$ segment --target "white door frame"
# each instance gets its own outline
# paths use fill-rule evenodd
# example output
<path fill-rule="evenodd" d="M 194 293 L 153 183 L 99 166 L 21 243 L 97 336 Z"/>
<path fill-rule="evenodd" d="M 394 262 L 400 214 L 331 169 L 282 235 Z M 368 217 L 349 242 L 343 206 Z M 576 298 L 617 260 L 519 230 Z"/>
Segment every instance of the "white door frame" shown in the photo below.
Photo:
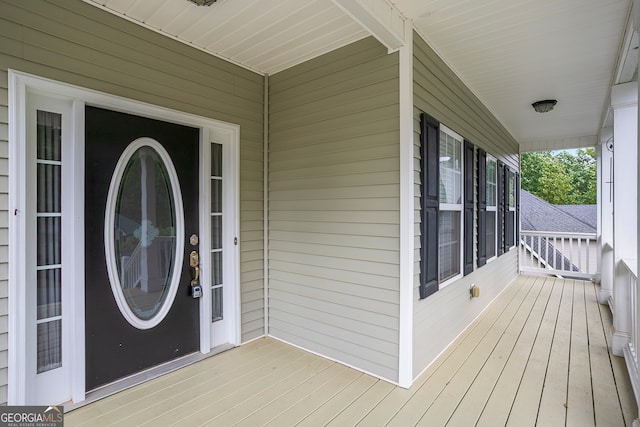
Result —
<path fill-rule="evenodd" d="M 201 282 L 203 289 L 203 297 L 201 303 L 201 322 L 206 323 L 201 325 L 200 345 L 202 353 L 206 353 L 218 345 L 223 344 L 239 345 L 241 336 L 239 316 L 240 299 L 239 286 L 233 284 L 239 283 L 239 168 L 239 145 L 218 129 L 210 127 L 202 129 L 201 135 L 202 141 L 200 155 L 201 162 L 200 201 L 200 256 L 202 269 Z M 210 252 L 211 244 L 211 219 L 210 215 L 211 197 L 211 165 L 209 160 L 211 156 L 211 147 L 213 143 L 223 145 L 223 160 L 222 164 L 223 172 L 223 234 L 222 238 L 223 248 L 223 281 L 224 285 L 223 298 L 223 307 L 225 314 L 227 307 L 231 308 L 231 317 L 225 316 L 223 329 L 211 323 L 211 273 L 212 269 Z M 223 336 L 221 341 L 213 342 L 212 333 L 214 329 Z M 236 226 L 226 226 L 234 222 Z M 227 287 L 227 283 L 232 285 Z"/>
<path fill-rule="evenodd" d="M 27 340 L 26 317 L 27 298 L 24 288 L 24 277 L 27 270 L 27 250 L 24 243 L 26 232 L 25 214 L 27 205 L 25 194 L 26 184 L 26 124 L 27 94 L 36 94 L 68 105 L 72 114 L 71 135 L 72 158 L 69 166 L 72 170 L 73 183 L 63 182 L 72 187 L 73 200 L 67 202 L 70 209 L 64 214 L 73 217 L 73 227 L 64 234 L 73 244 L 68 250 L 75 255 L 70 257 L 64 268 L 72 272 L 73 281 L 68 299 L 63 302 L 63 315 L 72 319 L 65 344 L 70 348 L 67 361 L 72 368 L 68 398 L 74 402 L 85 400 L 84 262 L 84 197 L 84 108 L 86 104 L 179 124 L 200 128 L 200 145 L 201 235 L 210 236 L 209 220 L 205 225 L 206 211 L 202 210 L 210 198 L 210 192 L 205 192 L 209 178 L 204 172 L 209 158 L 205 156 L 205 141 L 221 142 L 230 153 L 231 172 L 227 175 L 234 184 L 227 227 L 231 229 L 232 240 L 239 237 L 239 126 L 58 82 L 9 69 L 9 267 L 8 278 L 9 284 L 8 401 L 10 405 L 32 404 L 27 392 L 28 370 L 26 364 Z M 224 242 L 233 261 L 223 266 L 232 272 L 230 291 L 233 299 L 230 316 L 230 344 L 239 345 L 240 338 L 239 247 L 232 242 Z M 210 350 L 210 286 L 203 282 L 203 296 L 200 302 L 200 351 L 207 354 Z M 202 257 L 203 278 L 209 270 L 209 257 Z M 201 239 L 199 253 L 209 253 Z M 56 404 L 64 402 L 49 402 L 45 404 Z"/>

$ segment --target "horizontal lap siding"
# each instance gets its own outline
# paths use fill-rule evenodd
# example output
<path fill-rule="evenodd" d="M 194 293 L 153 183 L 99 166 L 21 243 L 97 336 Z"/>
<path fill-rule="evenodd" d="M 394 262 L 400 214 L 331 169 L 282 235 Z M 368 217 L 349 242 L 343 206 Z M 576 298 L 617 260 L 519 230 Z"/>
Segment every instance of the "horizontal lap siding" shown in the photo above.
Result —
<path fill-rule="evenodd" d="M 269 226 L 269 299 L 270 335 L 393 381 L 397 381 L 399 289 L 399 171 L 398 54 L 391 55 L 371 37 L 270 77 Z"/>
<path fill-rule="evenodd" d="M 4 404 L 7 400 L 8 348 L 8 227 L 8 86 L 8 73 L 0 68 L 0 402 Z M 0 29 L 0 41 L 4 30 Z"/>
<path fill-rule="evenodd" d="M 424 41 L 417 33 L 414 38 L 414 184 L 415 222 L 414 281 L 413 376 L 417 376 L 456 338 L 487 306 L 517 274 L 518 265 L 517 250 L 513 250 L 477 269 L 475 235 L 474 231 L 474 272 L 455 282 L 423 300 L 419 300 L 420 254 L 420 182 L 420 113 L 425 112 L 475 145 L 476 149 L 481 148 L 514 169 L 519 169 L 518 144 L 490 112 Z M 469 299 L 469 288 L 472 283 L 480 287 L 480 298 Z M 477 172 L 477 159 L 474 158 L 475 168 Z"/>
<path fill-rule="evenodd" d="M 64 82 L 193 114 L 237 124 L 241 127 L 240 170 L 240 195 L 242 322 L 242 341 L 263 335 L 263 253 L 262 248 L 263 224 L 263 153 L 263 80 L 261 76 L 162 36 L 78 0 L 50 1 L 0 1 L 0 72 L 2 76 L 0 87 L 0 220 L 0 256 L 0 369 L 6 369 L 6 344 L 7 266 L 7 108 L 7 69 L 13 69 Z M 0 401 L 6 400 L 6 392 L 0 389 Z M 6 376 L 0 372 L 0 385 Z"/>

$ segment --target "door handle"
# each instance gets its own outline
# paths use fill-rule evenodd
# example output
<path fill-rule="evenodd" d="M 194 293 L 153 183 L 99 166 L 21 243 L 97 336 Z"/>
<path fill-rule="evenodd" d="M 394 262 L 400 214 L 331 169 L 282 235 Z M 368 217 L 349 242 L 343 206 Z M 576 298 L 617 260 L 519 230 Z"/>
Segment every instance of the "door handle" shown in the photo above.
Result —
<path fill-rule="evenodd" d="M 202 295 L 202 288 L 199 283 L 200 268 L 199 267 L 199 256 L 196 251 L 192 251 L 189 256 L 189 260 L 190 266 L 194 271 L 194 276 L 191 282 L 191 296 L 194 298 L 200 298 Z"/>
<path fill-rule="evenodd" d="M 190 261 L 190 265 L 194 270 L 194 277 L 192 281 L 191 280 L 191 285 L 194 286 L 198 285 L 199 281 L 200 270 L 199 265 L 199 256 L 197 252 L 196 251 L 192 251 L 189 257 Z"/>

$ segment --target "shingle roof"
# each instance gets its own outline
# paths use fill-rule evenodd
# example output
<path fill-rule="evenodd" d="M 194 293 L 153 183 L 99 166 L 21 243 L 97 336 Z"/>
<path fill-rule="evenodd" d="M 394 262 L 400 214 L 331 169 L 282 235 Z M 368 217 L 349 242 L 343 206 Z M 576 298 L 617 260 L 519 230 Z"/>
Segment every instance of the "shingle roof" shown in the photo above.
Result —
<path fill-rule="evenodd" d="M 594 231 L 597 226 L 597 205 L 593 204 L 589 205 L 554 205 L 566 213 L 593 227 Z"/>
<path fill-rule="evenodd" d="M 524 190 L 521 190 L 521 229 L 529 231 L 565 232 L 572 233 L 596 233 L 596 228 L 597 214 L 596 205 L 553 205 Z"/>

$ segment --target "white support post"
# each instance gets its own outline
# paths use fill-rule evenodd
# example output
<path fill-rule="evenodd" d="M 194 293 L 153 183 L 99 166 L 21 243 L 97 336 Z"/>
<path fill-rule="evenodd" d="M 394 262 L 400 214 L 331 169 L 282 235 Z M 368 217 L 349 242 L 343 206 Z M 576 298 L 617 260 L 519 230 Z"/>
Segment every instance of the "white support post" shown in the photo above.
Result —
<path fill-rule="evenodd" d="M 637 81 L 613 86 L 611 94 L 612 107 L 614 111 L 614 146 L 613 150 L 614 164 L 613 204 L 614 220 L 613 226 L 614 238 L 613 243 L 614 271 L 613 296 L 614 301 L 612 350 L 615 355 L 622 356 L 630 340 L 631 321 L 628 286 L 625 279 L 627 274 L 626 269 L 621 262 L 623 258 L 636 258 L 637 252 L 637 149 L 638 133 L 637 129 L 638 115 L 637 107 L 638 91 Z"/>
<path fill-rule="evenodd" d="M 632 6 L 632 17 L 634 32 L 637 35 L 640 31 L 640 0 L 634 0 Z M 636 82 L 636 137 L 635 141 L 636 148 L 640 142 L 640 132 L 638 132 L 638 123 L 640 123 L 640 112 L 637 108 L 637 100 L 640 99 L 640 87 Z M 637 189 L 640 188 L 640 174 L 636 174 L 636 191 L 635 195 L 636 205 L 636 230 L 640 230 L 640 220 L 637 214 L 640 210 L 640 203 L 638 200 L 638 194 Z M 640 368 L 636 355 L 636 363 L 635 367 L 636 377 L 631 379 L 632 384 L 640 385 L 640 379 L 637 373 L 640 372 Z M 638 254 L 640 254 L 640 239 L 637 239 L 635 251 L 636 273 L 638 272 Z M 635 331 L 640 331 L 640 316 L 636 314 L 635 318 L 636 322 Z M 637 392 L 638 387 L 636 387 L 636 408 L 640 411 L 640 397 Z M 640 427 L 640 413 L 638 411 L 636 420 L 633 421 L 633 426 Z M 636 301 L 635 308 L 640 307 L 640 292 L 636 292 Z M 640 149 L 636 154 L 636 168 L 640 161 Z M 636 76 L 639 68 L 636 60 L 635 72 Z M 638 343 L 640 337 L 635 337 Z"/>
<path fill-rule="evenodd" d="M 413 352 L 414 256 L 414 184 L 413 180 L 414 174 L 413 85 L 413 29 L 411 24 L 406 27 L 405 39 L 408 43 L 399 50 L 399 59 L 400 143 L 400 191 L 401 195 L 400 206 L 400 291 L 398 385 L 407 389 L 413 384 Z"/>
<path fill-rule="evenodd" d="M 598 201 L 598 220 L 599 260 L 598 271 L 600 274 L 600 290 L 598 294 L 598 302 L 601 304 L 609 304 L 613 295 L 614 264 L 613 255 L 613 152 L 613 128 L 608 128 L 601 131 L 600 140 L 600 144 L 597 148 Z"/>

